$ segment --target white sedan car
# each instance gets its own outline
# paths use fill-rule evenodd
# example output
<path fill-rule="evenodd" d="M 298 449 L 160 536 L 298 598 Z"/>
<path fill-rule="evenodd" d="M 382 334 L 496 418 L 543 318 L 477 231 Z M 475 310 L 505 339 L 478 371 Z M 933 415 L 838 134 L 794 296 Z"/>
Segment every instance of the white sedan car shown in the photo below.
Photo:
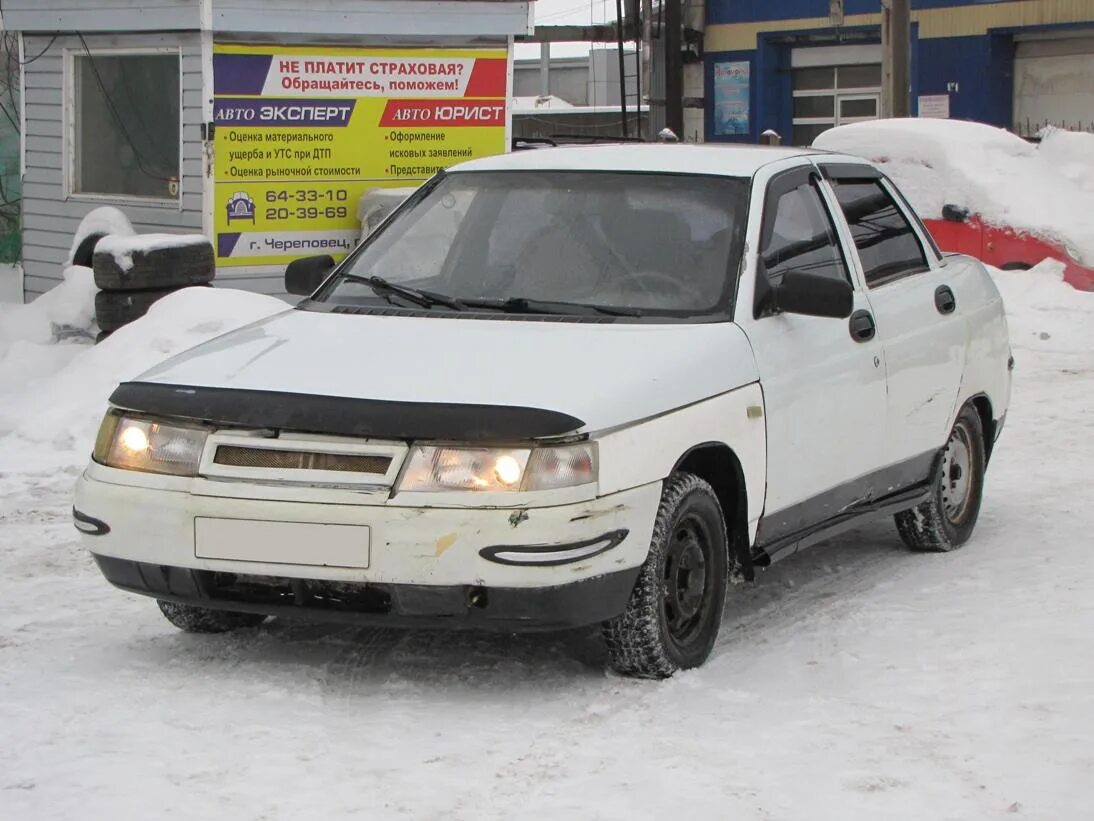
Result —
<path fill-rule="evenodd" d="M 903 540 L 915 550 L 951 550 L 970 539 L 980 509 L 985 469 L 1008 408 L 1012 361 L 1001 298 L 981 263 L 940 253 L 899 192 L 872 164 L 847 156 L 781 148 L 633 145 L 550 149 L 472 161 L 437 175 L 399 208 L 337 268 L 329 257 L 300 260 L 287 271 L 288 290 L 309 295 L 297 307 L 199 346 L 118 387 L 75 495 L 74 520 L 106 578 L 120 588 L 155 597 L 169 621 L 187 631 L 210 632 L 257 624 L 270 614 L 382 624 L 536 630 L 602 624 L 612 666 L 625 674 L 658 678 L 703 663 L 714 646 L 730 581 L 873 517 L 894 515 Z"/>

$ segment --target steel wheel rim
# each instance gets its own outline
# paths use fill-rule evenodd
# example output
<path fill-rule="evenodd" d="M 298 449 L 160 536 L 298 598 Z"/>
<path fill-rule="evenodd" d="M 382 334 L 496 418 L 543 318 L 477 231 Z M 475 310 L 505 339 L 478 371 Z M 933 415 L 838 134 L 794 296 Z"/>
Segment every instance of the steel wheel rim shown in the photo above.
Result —
<path fill-rule="evenodd" d="M 951 524 L 958 525 L 963 521 L 970 507 L 972 492 L 972 449 L 969 435 L 964 426 L 959 424 L 954 430 L 943 454 L 941 484 L 941 499 L 944 513 Z"/>
<path fill-rule="evenodd" d="M 711 581 L 709 554 L 711 544 L 707 530 L 697 516 L 691 515 L 683 518 L 674 529 L 666 549 L 662 583 L 662 614 L 670 636 L 677 644 L 685 645 L 691 642 L 702 630 Z"/>

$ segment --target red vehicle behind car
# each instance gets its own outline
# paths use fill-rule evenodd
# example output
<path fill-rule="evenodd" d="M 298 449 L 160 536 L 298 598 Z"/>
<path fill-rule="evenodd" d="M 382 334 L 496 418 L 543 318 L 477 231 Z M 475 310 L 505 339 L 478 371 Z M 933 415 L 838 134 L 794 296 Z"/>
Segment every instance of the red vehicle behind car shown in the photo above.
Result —
<path fill-rule="evenodd" d="M 990 265 L 1006 270 L 1028 269 L 1050 257 L 1065 264 L 1064 280 L 1080 291 L 1094 291 L 1094 269 L 1081 264 L 1061 245 L 1029 233 L 1018 231 L 1010 227 L 993 225 L 985 222 L 977 215 L 970 215 L 967 209 L 947 204 L 943 209 L 943 218 L 923 221 L 942 251 L 962 253 L 975 257 Z"/>

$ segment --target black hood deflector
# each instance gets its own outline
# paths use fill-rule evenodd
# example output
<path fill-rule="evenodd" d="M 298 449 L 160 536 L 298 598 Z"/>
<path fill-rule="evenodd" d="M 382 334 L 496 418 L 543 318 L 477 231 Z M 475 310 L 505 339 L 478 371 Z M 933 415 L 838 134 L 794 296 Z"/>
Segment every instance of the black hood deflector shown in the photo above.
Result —
<path fill-rule="evenodd" d="M 530 407 L 392 401 L 268 391 L 189 386 L 144 382 L 121 383 L 110 397 L 112 405 L 146 414 L 205 422 L 217 425 L 385 439 L 419 439 L 461 441 L 518 441 L 564 436 L 583 428 L 584 421 L 560 412 Z"/>

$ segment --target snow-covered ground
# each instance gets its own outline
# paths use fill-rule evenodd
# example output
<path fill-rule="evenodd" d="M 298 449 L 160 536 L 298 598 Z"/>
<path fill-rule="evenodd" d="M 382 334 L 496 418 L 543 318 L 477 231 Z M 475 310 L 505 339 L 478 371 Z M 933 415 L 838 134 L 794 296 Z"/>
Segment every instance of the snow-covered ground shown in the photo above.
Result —
<path fill-rule="evenodd" d="M 1017 368 L 1013 408 L 989 471 L 984 509 L 973 542 L 953 555 L 913 555 L 903 550 L 891 524 L 879 523 L 777 564 L 752 585 L 733 588 L 720 644 L 707 666 L 663 682 L 636 682 L 606 674 L 597 631 L 535 637 L 388 631 L 278 622 L 230 636 L 190 637 L 167 625 L 150 600 L 115 591 L 102 580 L 70 524 L 70 494 L 111 384 L 185 345 L 284 306 L 255 295 L 196 288 L 173 296 L 96 348 L 41 339 L 42 318 L 14 308 L 0 315 L 0 328 L 19 321 L 33 339 L 0 336 L 0 807 L 1 819 L 449 819 L 572 818 L 897 819 L 1089 819 L 1094 767 L 1094 297 L 1062 284 L 1054 263 L 1029 271 L 996 274 L 1008 305 Z"/>

